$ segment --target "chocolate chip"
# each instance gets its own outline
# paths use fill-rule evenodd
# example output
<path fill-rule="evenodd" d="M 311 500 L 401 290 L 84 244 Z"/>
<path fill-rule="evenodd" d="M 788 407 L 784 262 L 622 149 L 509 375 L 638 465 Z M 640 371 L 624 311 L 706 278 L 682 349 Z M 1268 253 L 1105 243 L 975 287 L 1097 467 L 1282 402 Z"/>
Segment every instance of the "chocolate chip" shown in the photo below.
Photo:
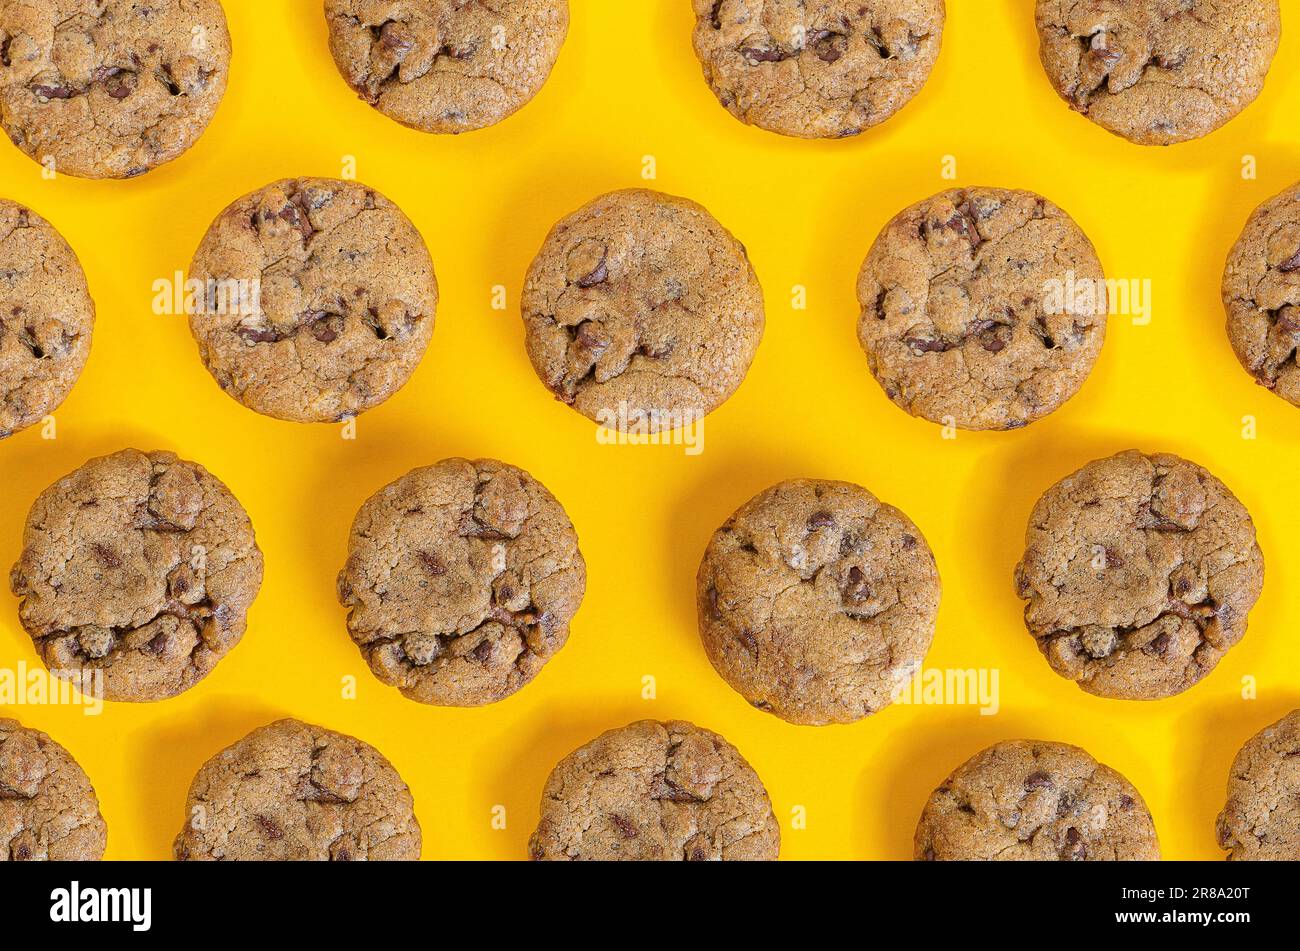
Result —
<path fill-rule="evenodd" d="M 1165 656 L 1171 641 L 1171 637 L 1169 633 L 1165 632 L 1160 634 L 1149 643 L 1150 651 L 1161 657 Z"/>
<path fill-rule="evenodd" d="M 92 543 L 91 548 L 98 561 L 106 568 L 113 569 L 121 567 L 122 562 L 117 553 L 107 546 L 99 543 Z"/>
<path fill-rule="evenodd" d="M 1119 568 L 1124 566 L 1125 562 L 1123 558 L 1118 555 L 1113 549 L 1108 547 L 1104 549 L 1105 568 Z"/>
<path fill-rule="evenodd" d="M 480 642 L 477 646 L 470 651 L 470 656 L 480 663 L 486 663 L 491 656 L 493 651 L 492 641 L 486 640 Z"/>
<path fill-rule="evenodd" d="M 271 329 L 262 329 L 245 326 L 236 327 L 235 333 L 247 344 L 270 343 L 278 342 L 283 339 L 282 335 Z"/>
<path fill-rule="evenodd" d="M 918 338 L 910 338 L 905 341 L 906 345 L 918 353 L 941 353 L 950 350 L 951 346 L 942 340 L 938 340 Z"/>
<path fill-rule="evenodd" d="M 858 604 L 868 601 L 871 597 L 871 592 L 868 586 L 866 576 L 860 567 L 852 566 L 849 570 L 846 584 L 842 592 L 843 600 L 847 603 Z"/>
<path fill-rule="evenodd" d="M 278 840 L 283 838 L 283 832 L 277 824 L 271 819 L 258 813 L 254 818 L 258 824 L 266 838 L 273 840 Z"/>
<path fill-rule="evenodd" d="M 70 87 L 59 85 L 38 85 L 31 88 L 34 94 L 46 100 L 60 99 L 64 100 L 71 99 L 75 93 Z"/>
<path fill-rule="evenodd" d="M 1024 780 L 1024 787 L 1026 791 L 1031 791 L 1039 789 L 1055 789 L 1054 784 L 1050 777 L 1046 772 L 1039 771 L 1031 774 Z"/>
<path fill-rule="evenodd" d="M 438 577 L 446 574 L 446 568 L 435 554 L 424 550 L 418 550 L 416 554 L 423 568 L 432 576 Z"/>
<path fill-rule="evenodd" d="M 1121 810 L 1126 812 L 1131 811 L 1135 804 L 1133 798 L 1127 795 L 1120 795 L 1118 802 Z"/>
<path fill-rule="evenodd" d="M 578 326 L 574 339 L 580 346 L 593 351 L 603 351 L 611 344 L 612 338 L 600 325 L 593 321 L 584 321 Z"/>
<path fill-rule="evenodd" d="M 1077 828 L 1072 827 L 1067 831 L 1065 847 L 1061 853 L 1063 859 L 1071 861 L 1081 861 L 1087 858 L 1087 848 Z"/>
<path fill-rule="evenodd" d="M 764 63 L 774 63 L 783 61 L 790 56 L 779 48 L 759 48 L 747 47 L 741 49 L 740 53 L 753 64 Z"/>
<path fill-rule="evenodd" d="M 624 838 L 629 839 L 638 837 L 639 831 L 636 825 L 630 820 L 625 817 L 618 814 L 611 814 L 609 818 L 612 824 L 617 828 L 619 832 Z"/>
<path fill-rule="evenodd" d="M 807 524 L 809 532 L 827 528 L 835 528 L 837 523 L 833 515 L 827 511 L 819 511 L 812 514 L 809 518 Z"/>
<path fill-rule="evenodd" d="M 586 275 L 578 279 L 576 283 L 579 288 L 587 289 L 605 282 L 608 277 L 607 259 L 603 255 L 601 260 L 593 270 Z"/>
<path fill-rule="evenodd" d="M 145 649 L 150 653 L 156 655 L 161 655 L 165 649 L 168 643 L 168 636 L 164 633 L 159 633 L 147 642 Z"/>
<path fill-rule="evenodd" d="M 1285 273 L 1289 273 L 1300 270 L 1300 250 L 1297 250 L 1292 256 L 1280 264 L 1278 269 Z"/>

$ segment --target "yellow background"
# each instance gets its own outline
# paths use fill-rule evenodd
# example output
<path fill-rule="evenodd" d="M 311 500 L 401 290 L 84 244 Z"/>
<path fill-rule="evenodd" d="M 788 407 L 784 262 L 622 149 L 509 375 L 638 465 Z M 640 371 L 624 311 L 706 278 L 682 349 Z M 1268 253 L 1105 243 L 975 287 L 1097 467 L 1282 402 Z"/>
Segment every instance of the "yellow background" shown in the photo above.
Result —
<path fill-rule="evenodd" d="M 113 859 L 168 858 L 192 775 L 207 758 L 258 725 L 288 714 L 360 736 L 386 753 L 413 789 L 428 858 L 523 858 L 545 777 L 558 759 L 604 730 L 644 717 L 689 719 L 725 734 L 764 778 L 783 829 L 783 858 L 910 858 L 913 827 L 928 792 L 965 758 L 999 738 L 1036 737 L 1077 743 L 1126 775 L 1148 800 L 1167 858 L 1218 858 L 1213 832 L 1232 756 L 1246 738 L 1300 704 L 1300 644 L 1287 605 L 1300 557 L 1295 475 L 1300 458 L 1300 412 L 1252 383 L 1225 341 L 1219 285 L 1224 259 L 1251 209 L 1300 177 L 1295 118 L 1300 107 L 1300 31 L 1285 36 L 1263 96 L 1242 116 L 1209 138 L 1163 150 L 1130 145 L 1071 112 L 1052 90 L 1038 62 L 1032 0 L 951 0 L 942 54 L 925 91 L 896 118 L 852 141 L 803 143 L 741 125 L 716 103 L 692 54 L 689 0 L 573 0 L 570 36 L 550 81 L 533 104 L 495 128 L 455 138 L 407 131 L 354 98 L 330 60 L 320 0 L 225 0 L 235 48 L 229 93 L 207 135 L 183 158 L 134 182 L 43 181 L 39 166 L 5 143 L 0 152 L 0 192 L 51 219 L 80 255 L 99 311 L 93 353 L 48 442 L 34 428 L 0 444 L 0 568 L 17 559 L 24 514 L 38 491 L 91 456 L 128 446 L 171 449 L 212 469 L 249 509 L 266 557 L 266 580 L 243 641 L 196 689 L 165 703 L 108 706 L 97 719 L 72 706 L 0 708 L 66 744 L 97 786 Z M 878 229 L 902 207 L 953 184 L 940 178 L 944 156 L 956 158 L 958 183 L 1032 188 L 1064 206 L 1092 238 L 1110 276 L 1153 281 L 1155 317 L 1148 327 L 1115 316 L 1100 362 L 1079 397 L 1023 431 L 942 438 L 940 428 L 895 409 L 871 377 L 855 339 L 855 274 Z M 923 529 L 937 557 L 946 590 L 928 666 L 1000 668 L 1002 712 L 983 718 L 973 706 L 896 706 L 849 727 L 799 728 L 752 709 L 712 671 L 695 633 L 694 574 L 710 533 L 741 503 L 776 480 L 801 476 L 855 480 L 906 511 Z M 404 391 L 359 420 L 354 443 L 336 426 L 301 426 L 257 416 L 222 393 L 201 366 L 184 318 L 153 314 L 151 283 L 184 268 L 211 219 L 232 199 L 281 176 L 342 174 L 344 156 L 356 156 L 358 178 L 396 200 L 427 238 L 443 292 L 429 355 Z M 527 265 L 554 221 L 604 190 L 645 184 L 701 201 L 748 246 L 767 296 L 768 331 L 745 385 L 707 420 L 704 454 L 688 458 L 679 447 L 598 446 L 593 424 L 549 397 L 524 354 L 517 297 Z M 1051 671 L 1025 630 L 1011 580 L 1030 507 L 1044 488 L 1088 460 L 1129 447 L 1177 451 L 1218 473 L 1255 516 L 1268 571 L 1247 637 L 1201 685 L 1176 698 L 1147 704 L 1091 698 Z M 590 581 L 568 645 L 524 691 L 492 707 L 464 710 L 419 706 L 374 680 L 348 637 L 333 591 L 352 515 L 373 491 L 411 468 L 453 455 L 498 457 L 529 469 L 563 501 L 579 532 Z M 0 668 L 40 664 L 7 588 L 0 597 Z M 1242 180 L 1243 155 L 1258 157 L 1258 180 Z M 496 284 L 509 288 L 508 310 L 490 308 Z M 792 286 L 807 286 L 808 309 L 792 309 Z M 1242 678 L 1257 677 L 1258 700 L 1242 700 Z M 1243 416 L 1257 418 L 1258 439 L 1242 439 Z M 640 178 L 645 155 L 657 160 L 657 181 Z M 657 700 L 641 699 L 644 676 L 657 678 Z M 806 807 L 807 829 L 790 828 L 794 807 Z M 341 699 L 345 676 L 357 680 L 358 699 Z M 507 828 L 492 828 L 491 809 L 506 807 Z"/>

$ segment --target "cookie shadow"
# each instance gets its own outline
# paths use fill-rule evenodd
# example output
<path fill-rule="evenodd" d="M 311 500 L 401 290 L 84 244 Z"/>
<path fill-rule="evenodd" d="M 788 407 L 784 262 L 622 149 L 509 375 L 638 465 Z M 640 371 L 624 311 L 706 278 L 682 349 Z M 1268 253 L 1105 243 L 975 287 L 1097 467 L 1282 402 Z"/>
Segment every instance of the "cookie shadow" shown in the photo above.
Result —
<path fill-rule="evenodd" d="M 205 702 L 200 709 L 162 719 L 140 734 L 144 741 L 137 747 L 133 771 L 138 828 L 147 831 L 132 845 L 148 859 L 171 859 L 173 841 L 186 821 L 185 809 L 189 787 L 201 766 L 218 753 L 256 729 L 288 715 L 254 697 L 220 697 Z"/>
<path fill-rule="evenodd" d="M 526 733 L 511 730 L 489 745 L 496 753 L 499 765 L 488 780 L 489 787 L 482 791 L 482 799 L 506 806 L 507 828 L 493 833 L 480 854 L 488 860 L 522 860 L 528 858 L 528 841 L 536 827 L 539 816 L 539 805 L 547 778 L 560 760 L 606 731 L 619 728 L 646 717 L 645 703 L 634 699 L 624 699 L 621 693 L 608 695 L 598 704 L 555 706 L 534 716 Z"/>
<path fill-rule="evenodd" d="M 1186 825 L 1194 825 L 1200 832 L 1196 845 L 1207 858 L 1224 857 L 1218 848 L 1216 834 L 1218 816 L 1227 798 L 1227 786 L 1232 763 L 1243 745 L 1257 733 L 1300 707 L 1300 692 L 1293 688 L 1287 688 L 1285 699 L 1220 701 L 1212 704 L 1202 702 L 1181 718 L 1177 736 L 1177 755 L 1172 758 L 1174 774 L 1170 786 L 1177 790 L 1191 790 L 1194 794 L 1180 798 Z"/>
<path fill-rule="evenodd" d="M 1041 730 L 1032 715 L 1018 712 L 986 717 L 968 709 L 964 710 L 922 710 L 925 722 L 887 733 L 881 759 L 898 765 L 883 774 L 868 766 L 858 778 L 860 808 L 856 836 L 858 856 L 865 859 L 912 860 L 915 828 L 930 794 L 963 762 L 994 743 L 1012 739 L 1057 739 L 1040 735 Z M 870 854 L 872 843 L 883 843 L 884 854 Z"/>
<path fill-rule="evenodd" d="M 673 629 L 697 644 L 696 580 L 700 564 L 712 535 L 744 504 L 762 491 L 783 480 L 799 478 L 837 478 L 796 449 L 792 448 L 783 454 L 776 452 L 738 454 L 734 452 L 712 457 L 706 452 L 695 458 L 687 492 L 667 507 L 661 551 L 657 555 L 668 568 L 668 586 L 673 593 L 672 606 Z M 707 664 L 701 647 L 698 655 Z"/>

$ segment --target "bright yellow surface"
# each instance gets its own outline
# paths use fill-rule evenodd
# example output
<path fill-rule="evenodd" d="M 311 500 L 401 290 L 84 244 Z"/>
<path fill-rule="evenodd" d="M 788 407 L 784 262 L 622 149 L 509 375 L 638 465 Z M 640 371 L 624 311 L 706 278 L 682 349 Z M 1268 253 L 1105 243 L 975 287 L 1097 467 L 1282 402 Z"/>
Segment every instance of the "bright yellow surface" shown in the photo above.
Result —
<path fill-rule="evenodd" d="M 1030 736 L 1078 743 L 1128 776 L 1148 800 L 1167 858 L 1217 858 L 1213 827 L 1233 754 L 1246 738 L 1300 703 L 1300 642 L 1286 604 L 1300 557 L 1294 475 L 1300 460 L 1300 412 L 1253 384 L 1229 351 L 1218 290 L 1224 258 L 1252 207 L 1299 178 L 1300 32 L 1286 35 L 1263 96 L 1238 119 L 1207 139 L 1164 150 L 1132 146 L 1069 111 L 1040 70 L 1030 0 L 952 0 L 940 63 L 919 99 L 884 126 L 848 142 L 800 142 L 746 127 L 724 112 L 704 83 L 692 50 L 688 0 L 573 0 L 571 35 L 551 80 L 533 104 L 495 128 L 452 139 L 406 131 L 356 99 L 334 70 L 319 0 L 225 0 L 236 50 L 229 92 L 208 134 L 182 159 L 134 182 L 47 181 L 17 148 L 0 147 L 0 192 L 50 217 L 81 256 L 99 312 L 93 351 L 83 378 L 59 413 L 55 441 L 32 429 L 0 444 L 0 568 L 17 559 L 24 514 L 38 491 L 91 456 L 128 446 L 171 449 L 207 465 L 249 509 L 266 557 L 266 580 L 243 641 L 200 686 L 167 703 L 110 706 L 96 719 L 70 707 L 0 708 L 65 743 L 93 779 L 109 828 L 109 858 L 167 858 L 192 775 L 207 758 L 258 725 L 288 714 L 361 736 L 389 756 L 414 791 L 428 858 L 523 858 L 545 776 L 559 758 L 604 730 L 642 717 L 690 719 L 728 736 L 764 778 L 782 825 L 784 858 L 907 858 L 922 802 L 952 767 L 994 740 Z M 895 409 L 872 379 L 855 339 L 857 269 L 878 229 L 901 207 L 953 184 L 940 177 L 945 155 L 957 158 L 957 183 L 1028 187 L 1063 205 L 1092 238 L 1110 276 L 1153 280 L 1155 315 L 1148 327 L 1115 317 L 1100 362 L 1079 397 L 1023 431 L 942 438 L 940 429 Z M 906 511 L 926 532 L 946 584 L 930 667 L 998 667 L 1002 712 L 985 718 L 972 706 L 897 706 L 849 727 L 798 728 L 752 709 L 712 671 L 696 635 L 693 577 L 709 535 L 740 503 L 777 480 L 801 475 L 855 480 Z M 210 221 L 233 198 L 281 176 L 340 174 L 352 154 L 360 178 L 403 206 L 429 242 L 444 294 L 432 347 L 411 384 L 359 421 L 356 442 L 343 441 L 339 426 L 300 426 L 257 416 L 222 393 L 201 366 L 184 318 L 153 315 L 151 283 L 184 267 Z M 1176 699 L 1144 704 L 1091 698 L 1052 672 L 1025 631 L 1011 580 L 1030 507 L 1044 488 L 1090 459 L 1129 447 L 1172 450 L 1208 466 L 1235 491 L 1256 518 L 1268 576 L 1247 637 L 1205 682 Z M 690 458 L 678 446 L 598 446 L 593 424 L 549 397 L 525 357 L 517 299 L 526 268 L 552 223 L 603 190 L 645 184 L 701 201 L 747 245 L 767 295 L 768 330 L 747 382 L 706 424 L 705 452 Z M 499 457 L 529 469 L 568 507 L 589 565 L 589 588 L 568 645 L 522 693 L 488 708 L 460 710 L 419 706 L 374 680 L 348 637 L 333 591 L 353 513 L 373 491 L 413 467 L 452 455 Z M 7 591 L 0 598 L 0 667 L 40 664 Z M 1258 181 L 1242 180 L 1245 154 L 1258 157 Z M 508 287 L 508 310 L 490 308 L 496 284 Z M 791 308 L 792 286 L 807 286 L 808 309 Z M 1240 698 L 1246 676 L 1258 678 L 1258 700 Z M 657 159 L 657 181 L 640 178 L 645 155 Z M 1241 438 L 1245 415 L 1257 417 L 1258 439 Z M 342 679 L 356 678 L 358 699 L 341 699 Z M 656 677 L 657 699 L 641 699 L 644 676 Z M 506 807 L 506 829 L 492 828 L 493 806 Z M 806 808 L 806 830 L 790 827 L 795 807 Z"/>

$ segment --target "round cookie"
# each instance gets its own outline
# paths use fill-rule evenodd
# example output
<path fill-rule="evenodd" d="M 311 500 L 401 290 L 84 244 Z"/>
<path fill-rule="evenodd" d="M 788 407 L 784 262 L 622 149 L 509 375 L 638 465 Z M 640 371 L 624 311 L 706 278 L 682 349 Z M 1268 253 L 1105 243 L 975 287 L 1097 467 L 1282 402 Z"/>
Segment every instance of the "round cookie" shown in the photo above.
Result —
<path fill-rule="evenodd" d="M 1229 254 L 1221 289 L 1227 313 L 1227 331 L 1231 345 L 1243 367 L 1261 384 L 1294 405 L 1300 406 L 1300 372 L 1294 356 L 1300 343 L 1300 183 L 1262 204 L 1251 216 L 1239 240 Z"/>
<path fill-rule="evenodd" d="M 64 748 L 40 731 L 25 728 L 14 719 L 0 718 L 0 861 L 100 861 L 106 848 L 107 829 L 100 813 L 96 794 L 83 770 Z"/>
<path fill-rule="evenodd" d="M 198 140 L 215 114 L 226 89 L 232 46 L 220 0 L 153 0 L 145 5 L 134 0 L 0 0 L 0 123 L 16 145 L 39 163 L 52 162 L 59 173 L 95 179 L 136 177 L 178 157 Z"/>
<path fill-rule="evenodd" d="M 682 721 L 661 722 L 644 720 L 607 732 L 564 758 L 550 774 L 542 796 L 540 821 L 528 845 L 532 860 L 751 861 L 778 859 L 780 829 L 763 783 L 741 754 L 720 735 Z"/>
<path fill-rule="evenodd" d="M 743 245 L 696 202 L 644 189 L 629 189 L 603 195 L 559 222 L 550 232 L 528 272 L 522 297 L 527 352 L 537 373 L 555 396 L 591 419 L 611 427 L 628 421 L 647 432 L 668 431 L 696 421 L 725 401 L 741 384 L 759 345 L 765 325 L 763 294 Z"/>
<path fill-rule="evenodd" d="M 508 0 L 494 3 L 436 0 L 397 4 L 372 0 L 325 0 L 330 48 L 340 73 L 361 98 L 387 116 L 411 128 L 430 133 L 458 133 L 488 127 L 508 117 L 530 101 L 543 87 L 560 53 L 569 25 L 568 0 Z"/>
<path fill-rule="evenodd" d="M 1264 568 L 1251 517 L 1227 487 L 1204 469 L 1174 455 L 1129 451 L 1090 463 L 1047 490 L 1035 506 L 1026 533 L 1026 551 L 1015 572 L 1018 595 L 1026 601 L 1025 622 L 1054 671 L 1092 694 L 1109 698 L 1147 700 L 1173 696 L 1197 684 L 1245 634 L 1248 613 L 1261 592 Z"/>
<path fill-rule="evenodd" d="M 200 466 L 167 452 L 144 452 L 128 449 L 89 461 L 45 490 L 33 504 L 25 525 L 22 555 L 11 571 L 11 589 L 21 600 L 19 617 L 49 669 L 88 690 L 102 688 L 105 700 L 154 701 L 176 696 L 201 681 L 240 640 L 247 624 L 247 610 L 260 589 L 263 561 L 247 513 L 224 485 Z"/>
<path fill-rule="evenodd" d="M 348 629 L 376 677 L 414 701 L 447 706 L 478 706 L 501 700 L 528 684 L 567 641 L 570 622 L 584 595 L 586 571 L 575 530 L 560 503 L 525 471 L 494 460 L 450 459 L 413 471 L 373 495 L 359 510 L 351 529 L 347 561 L 338 578 L 338 599 L 348 609 Z"/>
<path fill-rule="evenodd" d="M 60 234 L 44 219 L 22 206 L 0 198 L 0 440 L 40 420 L 60 407 L 78 378 L 89 355 L 96 312 L 78 258 Z"/>
<path fill-rule="evenodd" d="M 942 587 L 932 554 L 918 528 L 900 511 L 882 503 L 861 486 L 835 481 L 795 480 L 774 485 L 745 504 L 712 536 L 698 572 L 697 599 L 700 633 L 706 652 L 719 674 L 751 704 L 795 724 L 850 723 L 885 708 L 918 671 L 933 637 Z"/>
<path fill-rule="evenodd" d="M 249 408 L 271 417 L 298 422 L 333 422 L 355 416 L 384 402 L 407 382 L 421 360 L 433 333 L 439 292 L 433 265 L 421 235 L 396 205 L 372 189 L 355 182 L 306 178 L 277 181 L 234 202 L 212 224 L 196 253 L 190 269 L 190 283 L 205 290 L 189 320 L 204 363 L 224 391 Z"/>
<path fill-rule="evenodd" d="M 1068 215 L 1046 199 L 1027 191 L 977 187 L 946 191 L 909 207 L 890 221 L 870 249 L 858 277 L 858 337 L 874 376 L 892 401 L 911 414 L 940 424 L 975 430 L 1003 430 L 1021 427 L 1054 411 L 1080 389 L 1104 343 L 1108 305 L 1103 269 L 1089 240 Z"/>
<path fill-rule="evenodd" d="M 1109 131 L 1141 145 L 1167 145 L 1204 136 L 1230 121 L 1259 95 L 1279 43 L 1281 26 L 1278 0 L 1095 0 L 1083 4 L 1073 0 L 1038 0 L 1036 14 L 1041 61 L 1056 91 L 1075 109 Z"/>
<path fill-rule="evenodd" d="M 1257 733 L 1243 746 L 1233 763 L 1228 782 L 1228 800 L 1218 819 L 1217 834 L 1220 847 L 1228 851 L 1230 860 L 1300 861 L 1300 709 Z"/>
<path fill-rule="evenodd" d="M 186 806 L 186 824 L 174 843 L 174 857 L 181 861 L 416 861 L 420 856 L 422 837 L 410 790 L 389 761 L 375 748 L 352 737 L 293 719 L 283 719 L 257 729 L 207 761 L 191 783 Z"/>
<path fill-rule="evenodd" d="M 696 17 L 694 47 L 706 79 L 721 104 L 741 121 L 784 135 L 806 138 L 840 138 L 853 136 L 888 119 L 911 100 L 925 83 L 939 54 L 946 12 L 942 0 L 692 0 Z"/>
<path fill-rule="evenodd" d="M 929 796 L 915 833 L 915 859 L 920 861 L 985 860 L 1014 861 L 1157 861 L 1161 856 L 1153 820 L 1140 794 L 1121 774 L 1097 761 L 1081 748 L 1059 743 L 1015 739 L 993 745 L 961 765 Z"/>

